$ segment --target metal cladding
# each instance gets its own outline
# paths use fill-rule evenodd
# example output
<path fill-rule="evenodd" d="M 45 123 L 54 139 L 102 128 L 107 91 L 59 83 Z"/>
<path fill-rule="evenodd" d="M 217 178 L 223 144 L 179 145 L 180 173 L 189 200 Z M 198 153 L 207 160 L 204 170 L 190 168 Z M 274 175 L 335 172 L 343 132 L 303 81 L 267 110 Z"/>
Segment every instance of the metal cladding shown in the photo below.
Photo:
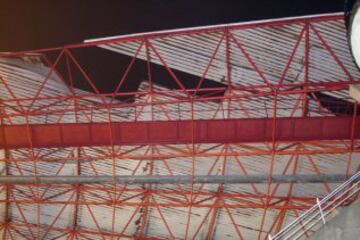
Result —
<path fill-rule="evenodd" d="M 336 187 L 338 181 L 359 171 L 359 106 L 348 94 L 349 85 L 360 83 L 360 74 L 349 51 L 342 13 L 211 26 L 137 34 L 90 40 L 81 44 L 17 53 L 0 53 L 0 220 L 0 236 L 5 239 L 266 239 L 269 233 L 273 235 Z M 119 66 L 118 81 L 111 92 L 101 92 L 88 67 L 84 65 L 79 54 L 92 46 L 112 51 L 127 60 L 127 64 Z M 126 87 L 138 62 L 143 68 L 135 70 L 143 77 L 138 90 L 130 92 Z M 98 72 L 107 64 L 94 57 Z M 74 87 L 75 83 L 85 87 L 81 89 Z M 350 199 L 343 204 L 350 204 L 355 199 Z"/>

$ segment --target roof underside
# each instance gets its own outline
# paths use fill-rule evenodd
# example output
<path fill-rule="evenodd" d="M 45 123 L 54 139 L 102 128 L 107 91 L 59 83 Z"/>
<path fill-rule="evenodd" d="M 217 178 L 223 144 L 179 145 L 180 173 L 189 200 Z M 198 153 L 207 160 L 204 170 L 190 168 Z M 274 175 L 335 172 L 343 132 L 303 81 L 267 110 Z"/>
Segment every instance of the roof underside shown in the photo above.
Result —
<path fill-rule="evenodd" d="M 326 103 L 334 103 L 346 115 L 353 114 L 352 102 L 347 93 L 348 84 L 358 82 L 360 73 L 354 64 L 348 49 L 344 21 L 338 13 L 329 15 L 205 27 L 93 40 L 81 46 L 68 46 L 67 51 L 79 48 L 96 46 L 110 50 L 132 58 L 163 66 L 164 71 L 176 87 L 170 89 L 156 83 L 156 73 L 143 69 L 151 73 L 134 94 L 135 102 L 125 102 L 107 95 L 71 88 L 70 74 L 65 76 L 60 71 L 53 71 L 43 59 L 47 52 L 37 57 L 3 56 L 0 60 L 0 97 L 2 105 L 2 125 L 35 124 L 157 121 L 204 119 L 222 119 L 339 116 L 339 111 L 327 107 Z M 203 239 L 210 236 L 214 239 L 264 239 L 291 221 L 314 203 L 316 197 L 321 198 L 331 191 L 337 184 L 270 184 L 166 184 L 162 185 L 150 184 L 122 186 L 113 184 L 72 186 L 67 185 L 31 186 L 14 185 L 2 187 L 0 217 L 6 224 L 1 229 L 4 239 L 106 239 L 139 237 L 161 239 Z M 334 141 L 240 143 L 212 144 L 161 144 L 149 145 L 52 148 L 28 148 L 0 150 L 1 158 L 7 160 L 0 163 L 3 175 L 144 175 L 309 174 L 352 174 L 359 168 L 358 139 Z M 219 82 L 226 87 L 221 96 L 208 94 L 201 98 L 192 93 L 201 90 L 201 83 L 208 80 Z M 194 83 L 187 84 L 176 76 L 174 70 L 192 75 Z M 74 55 L 67 55 L 71 69 L 77 69 Z M 330 98 L 319 100 L 319 92 Z M 89 81 L 84 77 L 73 81 Z"/>

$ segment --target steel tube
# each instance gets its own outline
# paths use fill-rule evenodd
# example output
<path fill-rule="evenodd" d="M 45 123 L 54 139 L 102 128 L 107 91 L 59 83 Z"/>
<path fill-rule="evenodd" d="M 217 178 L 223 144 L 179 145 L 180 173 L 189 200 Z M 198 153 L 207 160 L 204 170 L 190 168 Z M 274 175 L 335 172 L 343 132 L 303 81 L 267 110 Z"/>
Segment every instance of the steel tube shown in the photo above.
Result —
<path fill-rule="evenodd" d="M 164 175 L 140 176 L 132 176 L 118 175 L 114 177 L 110 175 L 106 176 L 77 176 L 65 175 L 49 176 L 40 175 L 36 176 L 0 176 L 0 184 L 96 184 L 113 183 L 114 180 L 118 184 L 184 184 L 195 183 L 218 184 L 251 184 L 255 183 L 260 184 L 264 184 L 268 183 L 269 175 L 226 175 L 222 176 L 214 175 L 200 175 L 196 176 L 186 175 L 180 175 L 168 176 Z M 273 175 L 270 180 L 274 183 L 308 183 L 343 182 L 349 178 L 345 175 L 338 174 L 326 175 L 310 175 L 306 174 L 304 175 Z"/>

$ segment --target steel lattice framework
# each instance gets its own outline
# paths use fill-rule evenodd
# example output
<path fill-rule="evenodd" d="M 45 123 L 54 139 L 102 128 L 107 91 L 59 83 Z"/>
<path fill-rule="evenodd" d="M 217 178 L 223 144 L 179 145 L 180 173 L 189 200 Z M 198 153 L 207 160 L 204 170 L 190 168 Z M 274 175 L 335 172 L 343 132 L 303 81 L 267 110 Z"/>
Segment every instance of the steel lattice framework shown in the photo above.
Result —
<path fill-rule="evenodd" d="M 309 175 L 337 174 L 350 175 L 359 169 L 359 133 L 358 104 L 349 98 L 347 93 L 349 85 L 359 83 L 360 74 L 353 62 L 347 46 L 343 17 L 339 14 L 324 15 L 214 26 L 139 34 L 92 40 L 65 47 L 13 53 L 0 54 L 0 96 L 1 122 L 0 129 L 1 167 L 3 176 L 32 176 L 35 180 L 30 184 L 13 183 L 1 185 L 1 233 L 3 239 L 241 239 L 265 239 L 269 233 L 273 234 L 314 204 L 317 197 L 322 198 L 335 187 L 335 183 L 272 183 L 272 176 L 305 174 Z M 128 65 L 119 67 L 119 80 L 112 92 L 101 92 L 77 56 L 80 51 L 100 47 L 128 57 Z M 164 175 L 168 176 L 233 175 L 249 176 L 261 173 L 269 177 L 267 183 L 235 184 L 220 183 L 154 184 L 119 184 L 116 180 L 117 175 L 140 176 Z M 77 176 L 111 176 L 114 181 L 101 184 L 41 184 L 38 175 Z M 145 62 L 144 72 L 146 77 L 137 91 L 124 91 L 123 87 L 137 61 Z M 171 88 L 158 84 L 159 72 L 153 70 L 154 66 L 162 68 L 161 80 L 172 83 Z M 89 91 L 81 90 L 73 85 L 80 82 L 88 86 Z M 190 80 L 181 79 L 184 73 L 192 75 Z M 220 83 L 216 87 L 205 84 L 209 81 Z"/>

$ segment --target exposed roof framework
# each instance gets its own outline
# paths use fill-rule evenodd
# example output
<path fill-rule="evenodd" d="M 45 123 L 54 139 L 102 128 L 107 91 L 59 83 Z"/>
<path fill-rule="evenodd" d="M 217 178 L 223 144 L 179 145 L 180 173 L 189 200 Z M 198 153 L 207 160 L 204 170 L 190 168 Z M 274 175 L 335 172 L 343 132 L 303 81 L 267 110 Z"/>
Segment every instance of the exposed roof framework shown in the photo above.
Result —
<path fill-rule="evenodd" d="M 272 176 L 320 175 L 349 175 L 359 170 L 359 131 L 358 106 L 348 96 L 348 85 L 359 82 L 360 72 L 355 66 L 348 49 L 343 18 L 339 13 L 319 16 L 313 16 L 139 34 L 92 40 L 85 43 L 58 48 L 0 55 L 1 165 L 3 176 L 34 176 L 34 183 L 1 185 L 0 199 L 2 223 L 0 227 L 3 239 L 235 239 L 262 239 L 280 230 L 282 226 L 296 217 L 333 189 L 337 185 L 329 182 L 314 183 L 272 182 Z M 128 66 L 119 67 L 119 80 L 114 91 L 106 93 L 100 92 L 76 55 L 78 51 L 93 47 L 101 47 L 129 57 Z M 176 184 L 118 184 L 116 176 L 151 176 L 155 175 L 176 176 L 252 176 L 258 174 L 268 176 L 266 183 L 237 184 L 196 182 Z M 101 184 L 41 184 L 37 179 L 38 175 L 57 176 L 111 176 L 114 181 Z M 147 78 L 136 92 L 125 92 L 121 90 L 136 61 L 145 61 Z M 162 65 L 165 74 L 174 87 L 168 88 L 157 84 L 158 73 L 152 70 L 152 64 Z M 93 91 L 86 91 L 75 88 L 74 81 L 81 81 Z M 179 77 L 179 72 L 191 74 L 194 78 L 190 84 Z M 221 83 L 221 87 L 203 87 L 203 83 L 209 80 Z"/>

